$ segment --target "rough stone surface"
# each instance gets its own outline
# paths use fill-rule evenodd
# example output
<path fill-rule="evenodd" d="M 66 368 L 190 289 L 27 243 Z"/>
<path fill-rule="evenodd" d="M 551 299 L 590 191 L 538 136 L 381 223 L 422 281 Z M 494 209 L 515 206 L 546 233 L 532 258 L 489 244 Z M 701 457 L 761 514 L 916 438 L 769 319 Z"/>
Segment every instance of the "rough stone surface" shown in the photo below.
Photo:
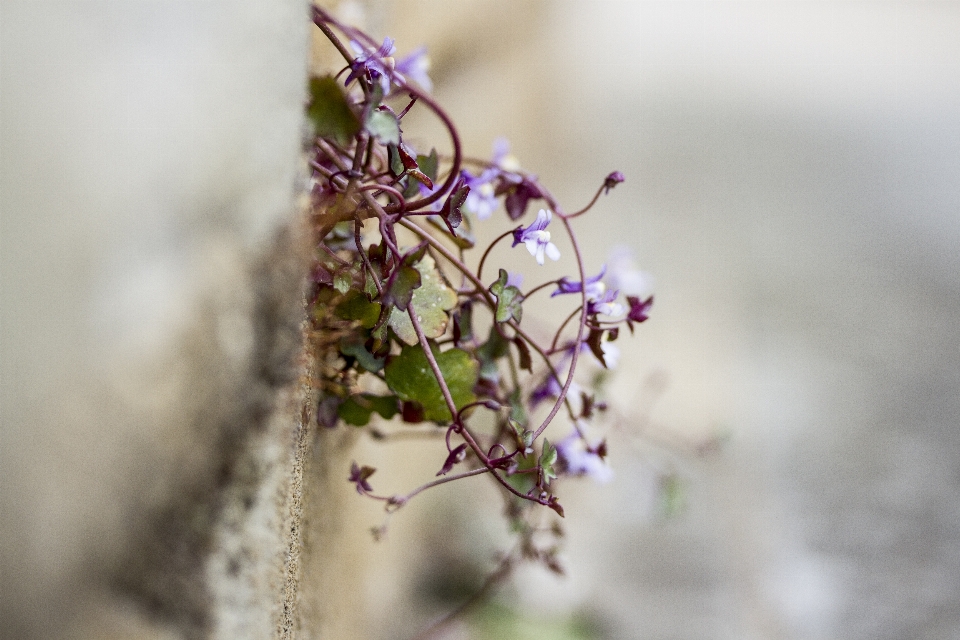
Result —
<path fill-rule="evenodd" d="M 283 528 L 289 517 L 289 479 L 301 410 L 302 276 L 308 255 L 300 239 L 302 110 L 308 46 L 307 8 L 300 1 L 186 2 L 14 2 L 4 2 L 1 15 L 2 133 L 2 383 L 0 636 L 14 638 L 91 637 L 270 637 L 278 625 L 285 553 Z"/>

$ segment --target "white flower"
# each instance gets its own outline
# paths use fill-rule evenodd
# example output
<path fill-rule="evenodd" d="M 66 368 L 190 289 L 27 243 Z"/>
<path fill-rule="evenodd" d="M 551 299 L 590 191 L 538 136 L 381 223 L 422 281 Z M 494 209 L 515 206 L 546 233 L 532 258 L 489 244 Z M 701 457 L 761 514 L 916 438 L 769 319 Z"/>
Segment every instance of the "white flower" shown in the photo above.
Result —
<path fill-rule="evenodd" d="M 623 295 L 647 298 L 652 292 L 653 285 L 652 276 L 637 269 L 632 250 L 623 245 L 614 247 L 611 251 L 605 279 L 610 289 L 619 290 Z"/>
<path fill-rule="evenodd" d="M 604 362 L 607 369 L 612 369 L 616 367 L 619 361 L 620 355 L 620 350 L 615 344 L 609 341 L 602 341 L 600 344 L 604 357 Z"/>
<path fill-rule="evenodd" d="M 531 254 L 537 260 L 538 264 L 543 265 L 545 256 L 555 261 L 559 260 L 560 256 L 559 250 L 551 241 L 551 234 L 546 229 L 552 217 L 551 211 L 541 209 L 534 223 L 526 228 L 521 227 L 515 230 L 513 246 L 523 243 Z"/>

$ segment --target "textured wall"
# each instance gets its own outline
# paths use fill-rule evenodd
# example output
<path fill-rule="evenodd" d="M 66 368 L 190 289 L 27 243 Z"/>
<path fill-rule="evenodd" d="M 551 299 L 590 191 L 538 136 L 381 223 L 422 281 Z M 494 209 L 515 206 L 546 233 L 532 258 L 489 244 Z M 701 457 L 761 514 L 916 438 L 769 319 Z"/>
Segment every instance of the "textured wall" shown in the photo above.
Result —
<path fill-rule="evenodd" d="M 39 1 L 4 2 L 0 19 L 2 174 L 2 389 L 0 627 L 5 638 L 61 637 L 68 626 L 89 637 L 235 634 L 239 621 L 253 638 L 275 626 L 274 611 L 248 608 L 275 585 L 265 566 L 283 566 L 279 545 L 286 485 L 272 473 L 290 460 L 299 410 L 295 399 L 298 368 L 301 255 L 296 233 L 282 232 L 297 220 L 307 35 L 306 7 L 299 1 L 199 2 Z"/>

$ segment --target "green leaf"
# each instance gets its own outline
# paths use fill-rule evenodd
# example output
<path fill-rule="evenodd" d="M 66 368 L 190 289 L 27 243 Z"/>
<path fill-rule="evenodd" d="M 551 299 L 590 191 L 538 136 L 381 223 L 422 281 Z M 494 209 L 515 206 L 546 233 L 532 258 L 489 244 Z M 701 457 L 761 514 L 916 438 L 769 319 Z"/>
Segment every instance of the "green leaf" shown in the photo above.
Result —
<path fill-rule="evenodd" d="M 521 391 L 519 387 L 518 387 L 513 390 L 508 399 L 510 407 L 510 414 L 509 419 L 519 425 L 526 425 L 528 421 L 528 418 L 523 401 Z"/>
<path fill-rule="evenodd" d="M 548 482 L 553 479 L 557 478 L 557 474 L 553 467 L 557 460 L 558 456 L 556 448 L 544 437 L 541 455 L 539 459 L 539 464 L 541 468 L 544 479 Z"/>
<path fill-rule="evenodd" d="M 399 144 L 401 131 L 396 116 L 388 110 L 375 109 L 371 111 L 365 124 L 366 130 L 384 144 Z"/>
<path fill-rule="evenodd" d="M 313 123 L 317 135 L 321 137 L 332 138 L 345 145 L 362 129 L 360 120 L 350 107 L 347 97 L 337 81 L 331 76 L 310 78 L 310 90 L 311 102 L 306 113 Z"/>
<path fill-rule="evenodd" d="M 432 181 L 436 181 L 438 176 L 439 160 L 437 152 L 435 148 L 432 148 L 429 156 L 421 155 L 423 154 L 417 156 L 417 163 L 421 172 Z"/>
<path fill-rule="evenodd" d="M 471 188 L 466 185 L 464 178 L 460 177 L 447 197 L 439 213 L 440 217 L 444 220 L 449 232 L 452 236 L 456 237 L 456 229 L 461 225 L 463 218 L 461 208 L 465 202 Z"/>
<path fill-rule="evenodd" d="M 345 293 L 350 290 L 352 283 L 352 274 L 347 271 L 342 271 L 335 274 L 333 285 L 336 290 L 341 293 Z"/>
<path fill-rule="evenodd" d="M 536 456 L 525 453 L 525 452 L 516 458 L 517 462 L 516 472 L 511 475 L 505 476 L 505 480 L 518 491 L 523 494 L 527 494 L 535 488 L 537 477 L 536 473 L 528 472 L 536 467 L 537 463 Z M 532 454 L 532 448 L 529 452 Z M 520 473 L 526 471 L 528 473 Z"/>
<path fill-rule="evenodd" d="M 464 342 L 468 342 L 473 339 L 472 318 L 472 305 L 469 301 L 465 301 L 453 315 L 454 325 L 454 334 L 455 344 L 459 345 Z"/>
<path fill-rule="evenodd" d="M 420 193 L 419 184 L 418 180 L 416 180 L 414 176 L 409 175 L 405 178 L 407 186 L 403 189 L 402 194 L 407 201 L 411 200 Z"/>
<path fill-rule="evenodd" d="M 388 156 L 391 173 L 396 177 L 400 176 L 404 173 L 405 169 L 404 165 L 400 156 L 398 146 L 395 144 L 388 144 Z"/>
<path fill-rule="evenodd" d="M 335 313 L 340 319 L 359 321 L 362 327 L 369 329 L 375 325 L 380 315 L 381 309 L 380 303 L 369 301 L 365 294 L 355 289 L 351 289 L 346 292 L 343 300 L 339 303 L 335 309 Z"/>
<path fill-rule="evenodd" d="M 379 327 L 375 327 L 371 332 L 371 337 L 383 344 L 386 344 L 388 340 L 388 327 L 386 323 L 382 323 Z"/>
<path fill-rule="evenodd" d="M 483 379 L 495 381 L 499 380 L 499 371 L 496 360 L 505 356 L 509 353 L 509 346 L 510 342 L 503 338 L 497 330 L 495 325 L 491 327 L 488 340 L 477 349 L 477 353 L 480 363 L 480 375 Z"/>
<path fill-rule="evenodd" d="M 425 418 L 437 422 L 447 422 L 453 419 L 422 347 L 418 344 L 413 346 L 404 346 L 399 355 L 388 358 L 384 373 L 387 384 L 402 400 L 418 402 L 423 407 Z M 456 348 L 441 352 L 431 343 L 431 347 L 438 365 L 455 405 L 459 409 L 476 399 L 473 390 L 478 378 L 478 364 L 467 352 Z"/>
<path fill-rule="evenodd" d="M 364 292 L 371 298 L 377 295 L 378 291 L 376 287 L 376 283 L 373 276 L 371 275 L 369 271 L 365 269 L 363 272 L 364 282 Z"/>
<path fill-rule="evenodd" d="M 520 291 L 516 286 L 507 286 L 508 274 L 504 269 L 499 269 L 499 279 L 490 287 L 490 291 L 497 297 L 497 308 L 495 314 L 496 321 L 501 323 L 506 322 L 513 318 L 519 323 L 522 317 L 522 309 L 521 304 L 523 297 Z"/>
<path fill-rule="evenodd" d="M 370 94 L 368 100 L 369 109 L 378 107 L 382 104 L 384 96 L 384 92 L 383 88 L 379 82 L 375 82 L 370 84 Z"/>
<path fill-rule="evenodd" d="M 402 312 L 406 310 L 412 299 L 414 290 L 422 286 L 422 278 L 420 273 L 416 268 L 400 264 L 395 269 L 388 280 L 383 297 L 383 304 L 388 307 L 395 306 L 393 313 Z"/>
<path fill-rule="evenodd" d="M 347 424 L 355 426 L 365 426 L 369 421 L 372 410 L 363 407 L 352 398 L 349 398 L 339 406 L 337 413 L 339 417 Z"/>
<path fill-rule="evenodd" d="M 424 242 L 403 254 L 401 263 L 407 266 L 414 266 L 423 259 L 426 254 L 428 243 Z"/>
<path fill-rule="evenodd" d="M 420 287 L 412 291 L 410 303 L 416 314 L 422 330 L 427 338 L 438 338 L 444 334 L 449 320 L 447 312 L 457 304 L 457 293 L 448 286 L 437 269 L 433 257 L 425 255 L 414 267 L 420 280 Z M 419 341 L 408 314 L 398 304 L 396 309 L 392 309 L 389 325 L 400 339 L 411 346 Z"/>
<path fill-rule="evenodd" d="M 534 432 L 524 429 L 522 424 L 510 417 L 507 422 L 513 433 L 515 441 L 523 456 L 528 456 L 534 452 L 532 446 L 534 438 Z"/>
<path fill-rule="evenodd" d="M 396 396 L 379 396 L 365 393 L 348 397 L 338 409 L 338 416 L 348 424 L 355 426 L 364 426 L 368 424 L 372 413 L 375 412 L 385 419 L 390 419 L 399 412 L 399 403 Z"/>
<path fill-rule="evenodd" d="M 374 373 L 381 370 L 385 363 L 385 358 L 378 358 L 367 350 L 364 344 L 346 339 L 340 341 L 339 349 L 342 354 L 353 357 L 366 370 Z"/>

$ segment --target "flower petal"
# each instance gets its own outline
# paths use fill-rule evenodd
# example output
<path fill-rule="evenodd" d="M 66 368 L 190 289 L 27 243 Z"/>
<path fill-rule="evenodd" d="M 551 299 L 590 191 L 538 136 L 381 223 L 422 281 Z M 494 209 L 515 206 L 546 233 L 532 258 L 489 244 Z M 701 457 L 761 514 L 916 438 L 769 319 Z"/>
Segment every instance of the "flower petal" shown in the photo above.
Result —
<path fill-rule="evenodd" d="M 560 258 L 560 253 L 556 245 L 549 241 L 546 245 L 546 255 L 554 261 L 558 261 Z M 542 260 L 540 263 L 543 264 Z"/>

